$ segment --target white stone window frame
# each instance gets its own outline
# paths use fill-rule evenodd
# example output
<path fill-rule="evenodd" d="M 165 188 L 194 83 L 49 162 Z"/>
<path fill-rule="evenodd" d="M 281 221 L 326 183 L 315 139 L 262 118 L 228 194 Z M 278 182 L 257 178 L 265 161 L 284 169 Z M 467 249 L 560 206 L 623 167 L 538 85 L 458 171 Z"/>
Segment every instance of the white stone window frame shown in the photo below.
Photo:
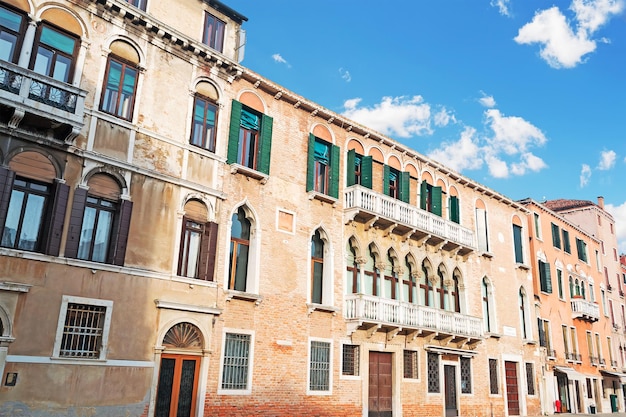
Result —
<path fill-rule="evenodd" d="M 254 363 L 255 332 L 251 330 L 228 328 L 224 328 L 222 334 L 221 350 L 220 359 L 219 373 L 217 395 L 252 395 L 252 386 Z M 248 360 L 248 366 L 247 385 L 246 389 L 225 389 L 222 387 L 226 342 L 226 334 L 235 334 L 250 335 L 250 342 Z"/>
<path fill-rule="evenodd" d="M 113 305 L 113 301 L 98 299 L 73 296 L 63 295 L 61 304 L 52 356 L 52 359 L 79 361 L 102 361 L 106 360 L 106 355 L 108 348 L 108 341 Z M 70 357 L 60 356 L 61 343 L 63 338 L 68 305 L 71 303 L 81 304 L 105 307 L 105 317 L 102 330 L 102 337 L 101 341 L 100 354 L 98 358 L 92 358 Z"/>
<path fill-rule="evenodd" d="M 333 371 L 334 357 L 334 345 L 332 339 L 310 337 L 307 344 L 307 365 L 306 388 L 306 395 L 317 396 L 327 396 L 332 395 L 333 380 L 333 376 L 334 370 Z M 310 389 L 311 363 L 311 348 L 312 342 L 320 342 L 329 344 L 329 389 L 324 391 Z"/>

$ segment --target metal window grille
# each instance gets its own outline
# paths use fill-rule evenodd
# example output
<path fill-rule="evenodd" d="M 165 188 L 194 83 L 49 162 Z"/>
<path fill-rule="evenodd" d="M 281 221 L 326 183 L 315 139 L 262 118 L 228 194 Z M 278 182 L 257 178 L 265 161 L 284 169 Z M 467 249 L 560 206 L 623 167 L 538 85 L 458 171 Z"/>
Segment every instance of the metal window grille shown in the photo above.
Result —
<path fill-rule="evenodd" d="M 440 386 L 439 363 L 439 356 L 434 353 L 428 353 L 428 393 L 436 393 L 440 392 Z"/>
<path fill-rule="evenodd" d="M 248 388 L 249 359 L 251 336 L 247 334 L 239 334 L 227 333 L 225 339 L 224 358 L 222 380 L 222 389 L 227 389 L 242 390 Z"/>
<path fill-rule="evenodd" d="M 534 367 L 532 363 L 526 363 L 525 365 L 526 369 L 527 389 L 528 396 L 529 395 L 535 395 L 534 373 Z"/>
<path fill-rule="evenodd" d="M 418 352 L 410 350 L 404 350 L 404 378 L 413 379 L 418 379 Z"/>
<path fill-rule="evenodd" d="M 310 374 L 309 389 L 313 391 L 328 391 L 330 387 L 330 343 L 325 342 L 313 341 L 311 342 L 310 359 Z"/>
<path fill-rule="evenodd" d="M 66 313 L 62 339 L 59 354 L 62 357 L 99 359 L 102 347 L 102 340 L 106 310 L 106 306 L 100 306 L 72 303 L 68 303 Z"/>
<path fill-rule="evenodd" d="M 472 392 L 471 377 L 471 359 L 462 357 L 460 360 L 461 385 L 461 393 L 468 394 Z"/>
<path fill-rule="evenodd" d="M 343 347 L 342 370 L 342 375 L 355 376 L 359 376 L 359 362 L 360 354 L 358 345 L 352 345 L 345 344 Z"/>
<path fill-rule="evenodd" d="M 489 367 L 490 389 L 490 394 L 498 394 L 499 392 L 498 379 L 498 364 L 496 359 L 489 359 Z"/>

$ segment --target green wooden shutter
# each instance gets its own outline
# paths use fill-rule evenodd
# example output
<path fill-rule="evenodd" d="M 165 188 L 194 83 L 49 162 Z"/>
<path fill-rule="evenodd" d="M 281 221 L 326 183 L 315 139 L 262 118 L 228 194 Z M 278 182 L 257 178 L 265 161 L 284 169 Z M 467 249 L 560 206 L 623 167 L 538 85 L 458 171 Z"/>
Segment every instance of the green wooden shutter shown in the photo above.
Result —
<path fill-rule="evenodd" d="M 340 150 L 339 146 L 335 145 L 331 145 L 330 173 L 329 184 L 329 195 L 334 198 L 339 198 L 339 188 L 340 166 L 339 160 L 340 158 Z"/>
<path fill-rule="evenodd" d="M 515 259 L 516 263 L 523 264 L 524 260 L 523 261 L 522 242 L 522 231 L 521 226 L 513 225 L 513 239 L 515 255 Z"/>
<path fill-rule="evenodd" d="M 239 101 L 233 100 L 232 103 L 229 135 L 228 142 L 227 159 L 227 163 L 232 164 L 237 162 L 238 148 L 239 144 L 240 124 L 242 105 Z"/>
<path fill-rule="evenodd" d="M 410 197 L 410 176 L 409 172 L 401 172 L 400 175 L 400 200 L 406 203 L 409 203 Z"/>
<path fill-rule="evenodd" d="M 541 292 L 552 293 L 551 273 L 549 264 L 539 260 L 539 268 L 540 278 Z"/>
<path fill-rule="evenodd" d="M 385 195 L 389 195 L 389 188 L 390 172 L 390 168 L 388 165 L 384 165 L 383 168 L 383 192 Z"/>
<path fill-rule="evenodd" d="M 258 171 L 263 173 L 269 175 L 270 164 L 271 150 L 272 137 L 273 123 L 273 118 L 264 114 L 263 114 L 261 118 L 261 140 L 259 148 L 259 156 Z"/>
<path fill-rule="evenodd" d="M 454 196 L 451 196 L 449 201 L 450 207 L 450 220 L 458 224 L 460 223 L 460 216 L 459 201 L 458 197 Z"/>
<path fill-rule="evenodd" d="M 440 216 L 442 215 L 442 187 L 432 187 L 432 213 L 437 215 Z"/>
<path fill-rule="evenodd" d="M 306 192 L 314 190 L 314 153 L 315 137 L 311 132 L 309 136 L 308 144 L 307 167 Z"/>
<path fill-rule="evenodd" d="M 348 151 L 347 157 L 346 178 L 346 186 L 351 186 L 356 183 L 355 168 L 355 159 L 356 153 L 354 149 Z"/>
<path fill-rule="evenodd" d="M 426 210 L 427 206 L 428 183 L 426 181 L 422 181 L 420 185 L 420 207 L 422 210 Z"/>
<path fill-rule="evenodd" d="M 556 224 L 552 223 L 551 224 L 553 246 L 560 249 L 561 247 L 560 236 L 560 232 L 559 228 Z"/>
<path fill-rule="evenodd" d="M 361 185 L 370 189 L 372 189 L 372 182 L 373 160 L 372 156 L 364 156 L 361 160 Z"/>

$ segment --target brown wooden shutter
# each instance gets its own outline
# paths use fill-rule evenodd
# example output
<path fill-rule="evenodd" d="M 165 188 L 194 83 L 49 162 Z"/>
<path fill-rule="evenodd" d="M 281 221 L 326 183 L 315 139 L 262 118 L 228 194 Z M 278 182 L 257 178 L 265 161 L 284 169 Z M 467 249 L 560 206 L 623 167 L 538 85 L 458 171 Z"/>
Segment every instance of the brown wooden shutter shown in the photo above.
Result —
<path fill-rule="evenodd" d="M 7 214 L 9 204 L 12 191 L 13 181 L 15 176 L 14 172 L 4 167 L 0 167 L 0 227 L 2 227 L 1 231 L 3 232 Z M 1 232 L 0 235 L 1 238 Z"/>
<path fill-rule="evenodd" d="M 109 259 L 107 263 L 109 263 L 120 266 L 124 265 L 125 256 L 129 232 L 133 202 L 126 200 L 121 200 L 119 210 L 116 217 L 117 217 L 112 233 L 111 247 L 109 253 Z"/>
<path fill-rule="evenodd" d="M 65 257 L 76 258 L 78 254 L 83 216 L 87 195 L 87 190 L 79 187 L 75 189 L 71 211 L 69 227 L 65 250 Z"/>
<path fill-rule="evenodd" d="M 70 187 L 64 183 L 56 182 L 53 186 L 53 200 L 50 208 L 48 211 L 50 218 L 45 242 L 44 253 L 53 256 L 58 256 L 60 252 L 60 247 L 65 217 L 65 214 L 69 198 L 69 191 Z"/>
<path fill-rule="evenodd" d="M 200 257 L 199 274 L 198 278 L 207 281 L 214 281 L 215 259 L 217 246 L 218 224 L 213 222 L 209 222 L 205 224 L 204 233 L 201 244 Z"/>

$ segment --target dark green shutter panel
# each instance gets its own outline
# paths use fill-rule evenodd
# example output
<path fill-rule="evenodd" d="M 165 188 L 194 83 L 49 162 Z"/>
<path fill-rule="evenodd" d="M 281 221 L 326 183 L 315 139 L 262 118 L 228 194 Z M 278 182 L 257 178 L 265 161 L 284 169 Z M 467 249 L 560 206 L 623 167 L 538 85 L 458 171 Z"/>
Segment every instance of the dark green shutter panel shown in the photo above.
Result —
<path fill-rule="evenodd" d="M 336 145 L 331 145 L 330 175 L 329 182 L 329 195 L 334 198 L 339 198 L 339 188 L 340 166 L 339 160 L 340 158 L 340 148 Z"/>
<path fill-rule="evenodd" d="M 516 263 L 520 263 L 521 264 L 523 263 L 522 240 L 521 231 L 522 233 L 521 227 L 517 226 L 518 225 L 513 225 L 513 235 L 515 255 L 515 259 Z"/>
<path fill-rule="evenodd" d="M 400 200 L 406 203 L 409 203 L 410 197 L 410 176 L 409 172 L 401 172 L 400 175 Z"/>
<path fill-rule="evenodd" d="M 259 153 L 259 159 L 258 170 L 263 173 L 269 175 L 270 162 L 271 152 L 272 136 L 273 124 L 273 118 L 269 116 L 263 114 L 261 118 L 261 139 Z"/>
<path fill-rule="evenodd" d="M 113 236 L 109 253 L 109 260 L 106 262 L 123 267 L 126 251 L 129 234 L 130 225 L 133 203 L 128 200 L 121 200 L 115 222 L 113 226 Z"/>
<path fill-rule="evenodd" d="M 460 223 L 460 218 L 459 201 L 458 197 L 454 196 L 450 196 L 450 220 L 458 224 Z"/>
<path fill-rule="evenodd" d="M 54 198 L 52 202 L 52 208 L 50 212 L 50 218 L 46 238 L 44 253 L 54 256 L 58 256 L 60 252 L 61 238 L 63 230 L 66 209 L 68 204 L 70 187 L 63 183 L 55 182 L 54 187 Z"/>
<path fill-rule="evenodd" d="M 442 215 L 442 188 L 440 187 L 432 187 L 432 213 L 437 215 L 440 216 Z"/>
<path fill-rule="evenodd" d="M 229 137 L 228 142 L 227 159 L 227 163 L 231 164 L 237 162 L 238 148 L 239 144 L 240 124 L 242 105 L 239 101 L 233 100 L 232 104 Z"/>
<path fill-rule="evenodd" d="M 307 163 L 307 171 L 306 192 L 314 190 L 314 154 L 315 136 L 310 133 L 309 136 L 308 146 Z"/>
<path fill-rule="evenodd" d="M 385 195 L 389 195 L 389 188 L 390 172 L 390 168 L 388 165 L 384 165 L 383 168 L 383 192 Z"/>
<path fill-rule="evenodd" d="M 539 264 L 541 283 L 541 291 L 548 293 L 552 293 L 551 275 L 550 266 L 549 264 L 539 260 Z"/>
<path fill-rule="evenodd" d="M 426 210 L 427 206 L 428 183 L 426 181 L 422 181 L 420 185 L 420 207 L 422 210 Z"/>
<path fill-rule="evenodd" d="M 346 178 L 346 186 L 348 187 L 353 185 L 356 183 L 355 172 L 355 157 L 356 153 L 354 149 L 348 151 L 347 157 Z"/>
<path fill-rule="evenodd" d="M 372 156 L 364 156 L 361 160 L 361 185 L 370 189 L 372 189 L 372 170 L 373 160 Z"/>

